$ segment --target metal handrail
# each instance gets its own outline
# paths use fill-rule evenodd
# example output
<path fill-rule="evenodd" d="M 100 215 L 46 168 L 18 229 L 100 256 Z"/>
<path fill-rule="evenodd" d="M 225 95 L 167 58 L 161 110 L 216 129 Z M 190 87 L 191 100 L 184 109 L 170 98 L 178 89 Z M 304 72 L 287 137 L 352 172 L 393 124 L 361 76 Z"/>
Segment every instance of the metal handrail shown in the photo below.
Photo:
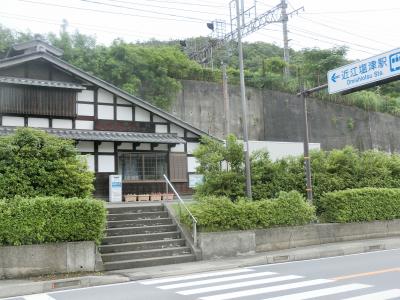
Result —
<path fill-rule="evenodd" d="M 175 189 L 170 181 L 166 175 L 164 174 L 163 176 L 167 184 L 167 190 L 169 185 L 181 203 L 188 213 L 192 220 L 193 226 L 193 235 L 194 245 L 197 246 L 197 220 L 190 211 L 178 193 Z"/>

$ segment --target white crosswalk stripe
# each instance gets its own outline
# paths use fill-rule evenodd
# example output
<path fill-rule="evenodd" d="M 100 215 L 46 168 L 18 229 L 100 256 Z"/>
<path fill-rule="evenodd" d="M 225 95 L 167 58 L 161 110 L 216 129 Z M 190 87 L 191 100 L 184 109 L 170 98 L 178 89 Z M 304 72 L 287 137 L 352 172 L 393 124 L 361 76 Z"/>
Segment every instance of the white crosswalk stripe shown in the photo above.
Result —
<path fill-rule="evenodd" d="M 371 287 L 371 285 L 357 283 L 341 284 L 332 279 L 313 279 L 305 280 L 304 276 L 296 275 L 279 274 L 274 272 L 260 272 L 251 268 L 244 268 L 240 269 L 235 269 L 164 278 L 146 280 L 138 282 L 144 285 L 153 286 L 159 289 L 172 292 L 184 296 L 194 295 L 198 297 L 202 300 L 215 300 L 244 299 L 260 295 L 265 300 L 304 300 L 314 298 L 321 298 L 337 295 L 338 299 L 351 300 L 387 300 L 400 298 L 400 289 L 392 289 L 378 292 L 374 291 L 366 292 L 363 290 Z M 344 299 L 344 293 L 352 292 L 357 290 L 359 295 Z M 49 298 L 26 299 L 29 300 L 53 300 Z M 276 293 L 280 296 L 273 295 L 267 296 L 272 293 Z"/>
<path fill-rule="evenodd" d="M 354 297 L 343 299 L 344 300 L 375 300 L 377 299 L 382 300 L 386 300 L 398 298 L 400 297 L 400 289 L 390 289 L 392 290 L 387 290 L 385 291 L 368 294 Z"/>
<path fill-rule="evenodd" d="M 35 294 L 33 295 L 28 295 L 21 297 L 25 300 L 54 300 L 56 299 L 46 294 Z"/>
<path fill-rule="evenodd" d="M 187 282 L 168 285 L 161 286 L 157 287 L 164 290 L 172 289 L 175 289 L 192 286 L 196 286 L 208 284 L 238 280 L 253 278 L 267 276 L 276 275 L 276 273 L 272 272 L 258 272 L 260 273 L 255 273 L 240 275 L 208 279 L 204 280 Z"/>
<path fill-rule="evenodd" d="M 302 276 L 290 275 L 286 276 L 281 276 L 270 278 L 255 280 L 251 281 L 247 281 L 222 285 L 206 287 L 202 288 L 187 290 L 179 291 L 176 293 L 183 295 L 190 295 L 209 292 L 218 291 L 237 288 L 246 287 L 254 285 L 258 285 L 283 281 L 297 279 L 302 278 Z"/>
<path fill-rule="evenodd" d="M 223 271 L 215 272 L 200 273 L 198 274 L 188 275 L 176 277 L 171 277 L 159 279 L 153 279 L 141 281 L 140 283 L 144 285 L 151 285 L 167 283 L 180 281 L 187 280 L 198 279 L 210 277 L 214 277 L 228 275 L 243 273 L 253 272 L 255 270 L 244 268 L 242 269 L 235 269 Z"/>
<path fill-rule="evenodd" d="M 298 288 L 314 286 L 332 282 L 332 280 L 324 279 L 317 279 L 315 280 L 303 281 L 294 283 L 272 286 L 254 289 L 228 293 L 202 297 L 199 299 L 206 300 L 218 300 L 233 299 L 245 297 L 280 291 L 288 290 Z"/>
<path fill-rule="evenodd" d="M 265 299 L 263 300 L 304 300 L 319 297 L 337 294 L 352 291 L 358 290 L 366 288 L 371 287 L 370 285 L 360 284 L 349 284 L 347 285 L 343 285 L 334 287 L 315 290 L 305 292 L 297 293 L 289 295 L 281 296 Z M 379 298 L 374 298 L 377 299 L 381 299 Z"/>

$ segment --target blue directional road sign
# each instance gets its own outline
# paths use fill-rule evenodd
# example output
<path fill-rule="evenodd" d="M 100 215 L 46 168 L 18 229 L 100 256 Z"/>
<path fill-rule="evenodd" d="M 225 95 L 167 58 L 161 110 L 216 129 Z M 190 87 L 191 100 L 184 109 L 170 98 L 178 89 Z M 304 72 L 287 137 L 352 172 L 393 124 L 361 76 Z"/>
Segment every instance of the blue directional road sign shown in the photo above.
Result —
<path fill-rule="evenodd" d="M 382 83 L 394 80 L 400 77 L 400 48 L 388 52 L 360 61 L 356 62 L 328 71 L 327 77 L 328 81 L 328 88 L 329 94 L 332 94 L 340 92 L 348 93 L 357 90 Z"/>

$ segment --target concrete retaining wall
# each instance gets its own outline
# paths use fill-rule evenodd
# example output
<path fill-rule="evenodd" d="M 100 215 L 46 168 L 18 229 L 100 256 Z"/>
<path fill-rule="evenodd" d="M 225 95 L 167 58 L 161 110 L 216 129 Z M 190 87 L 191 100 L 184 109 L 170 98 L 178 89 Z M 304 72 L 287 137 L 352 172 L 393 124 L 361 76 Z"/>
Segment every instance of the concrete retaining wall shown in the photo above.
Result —
<path fill-rule="evenodd" d="M 347 145 L 352 145 L 360 150 L 377 149 L 389 152 L 400 152 L 400 135 L 398 134 L 400 126 L 400 118 L 387 114 L 366 111 L 353 106 L 349 106 L 308 98 L 308 115 L 310 142 L 320 143 L 322 149 L 327 150 L 343 147 Z M 299 97 L 290 94 L 247 87 L 246 92 L 248 110 L 249 140 L 272 141 L 303 142 L 304 134 L 304 121 L 302 101 Z M 176 100 L 170 110 L 172 114 L 213 135 L 220 138 L 225 138 L 224 106 L 222 84 L 196 81 L 182 81 L 183 89 L 177 96 Z M 243 133 L 242 126 L 242 112 L 239 86 L 229 85 L 231 131 L 241 138 Z"/>
<path fill-rule="evenodd" d="M 397 236 L 400 236 L 400 220 L 393 220 L 389 221 L 382 221 L 342 224 L 337 223 L 329 224 L 312 224 L 303 226 L 287 227 L 242 231 L 203 233 L 199 233 L 199 246 L 202 251 L 202 255 L 203 259 L 211 259 L 225 257 L 230 257 L 258 252 L 273 251 L 306 246 L 318 245 L 322 244 L 346 241 L 350 241 Z"/>
<path fill-rule="evenodd" d="M 62 273 L 84 271 L 94 271 L 96 259 L 96 247 L 94 242 L 72 242 L 70 243 L 57 243 L 34 245 L 12 246 L 6 246 L 0 247 L 0 278 L 11 278 L 58 273 Z"/>

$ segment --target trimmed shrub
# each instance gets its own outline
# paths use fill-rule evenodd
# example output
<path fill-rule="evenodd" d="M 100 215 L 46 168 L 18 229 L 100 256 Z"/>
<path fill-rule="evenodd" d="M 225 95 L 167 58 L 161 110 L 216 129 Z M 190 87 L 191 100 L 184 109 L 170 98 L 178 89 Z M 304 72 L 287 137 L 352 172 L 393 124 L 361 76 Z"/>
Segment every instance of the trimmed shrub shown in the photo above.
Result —
<path fill-rule="evenodd" d="M 388 220 L 400 218 L 400 189 L 380 188 L 363 188 L 359 189 L 351 189 L 340 191 L 325 193 L 320 200 L 320 205 L 323 211 L 321 218 L 323 221 L 344 223 L 349 222 L 357 222 L 379 220 Z"/>
<path fill-rule="evenodd" d="M 74 146 L 73 141 L 59 138 L 42 131 L 29 128 L 22 128 L 17 130 L 15 134 L 7 136 L 0 137 L 0 198 L 12 198 L 17 195 L 25 197 L 48 196 L 60 196 L 68 198 L 76 197 L 85 198 L 90 196 L 93 190 L 93 186 L 94 174 L 88 170 L 86 162 L 82 160 Z"/>
<path fill-rule="evenodd" d="M 24 198 L 16 197 L 15 199 L 9 200 L 0 200 L 0 245 L 23 245 L 56 242 L 89 241 L 96 241 L 98 244 L 102 239 L 106 221 L 106 210 L 103 202 L 99 200 L 89 199 L 80 199 L 76 198 L 66 199 L 59 197 L 48 197 Z"/>
<path fill-rule="evenodd" d="M 400 186 L 400 155 L 396 154 L 389 154 L 380 151 L 370 150 L 362 152 L 351 147 L 345 147 L 344 149 L 328 151 L 311 151 L 311 159 L 314 201 L 319 215 L 323 210 L 319 203 L 320 198 L 326 193 L 336 191 L 350 189 L 370 187 L 379 188 L 396 188 Z M 272 162 L 268 155 L 264 153 L 258 153 L 252 157 L 252 172 L 254 200 L 276 197 L 280 191 L 287 191 L 296 190 L 305 196 L 304 161 L 303 157 L 291 157 Z"/>
<path fill-rule="evenodd" d="M 276 226 L 286 226 L 303 225 L 315 220 L 315 208 L 307 203 L 302 195 L 295 191 L 287 193 L 281 192 L 277 199 L 256 201 L 252 202 L 241 199 L 236 202 L 232 202 L 229 198 L 211 196 L 203 198 L 196 203 L 189 206 L 189 209 L 196 218 L 198 222 L 199 230 L 204 231 L 246 230 L 250 229 L 265 228 Z M 183 213 L 182 222 L 192 227 L 191 220 L 187 214 Z"/>

